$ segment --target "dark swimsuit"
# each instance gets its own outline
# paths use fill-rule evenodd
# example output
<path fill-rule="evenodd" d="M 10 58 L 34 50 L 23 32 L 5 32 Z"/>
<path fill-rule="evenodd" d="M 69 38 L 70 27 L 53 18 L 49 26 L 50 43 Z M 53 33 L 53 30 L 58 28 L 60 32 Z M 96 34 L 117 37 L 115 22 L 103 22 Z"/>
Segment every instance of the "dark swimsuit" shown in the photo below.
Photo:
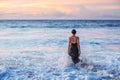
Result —
<path fill-rule="evenodd" d="M 77 43 L 71 43 L 70 54 L 70 55 L 72 58 L 72 60 L 75 64 L 79 62 L 80 61 L 79 56 L 78 50 Z"/>

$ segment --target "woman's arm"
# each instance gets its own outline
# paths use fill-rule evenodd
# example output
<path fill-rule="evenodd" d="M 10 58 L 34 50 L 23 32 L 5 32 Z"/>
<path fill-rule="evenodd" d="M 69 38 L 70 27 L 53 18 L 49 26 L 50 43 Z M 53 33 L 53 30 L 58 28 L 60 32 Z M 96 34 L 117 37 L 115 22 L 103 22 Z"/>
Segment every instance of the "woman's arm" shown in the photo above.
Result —
<path fill-rule="evenodd" d="M 81 50 L 80 46 L 79 37 L 77 37 L 77 44 L 79 56 L 81 54 Z"/>
<path fill-rule="evenodd" d="M 70 55 L 70 37 L 68 40 L 68 55 Z"/>

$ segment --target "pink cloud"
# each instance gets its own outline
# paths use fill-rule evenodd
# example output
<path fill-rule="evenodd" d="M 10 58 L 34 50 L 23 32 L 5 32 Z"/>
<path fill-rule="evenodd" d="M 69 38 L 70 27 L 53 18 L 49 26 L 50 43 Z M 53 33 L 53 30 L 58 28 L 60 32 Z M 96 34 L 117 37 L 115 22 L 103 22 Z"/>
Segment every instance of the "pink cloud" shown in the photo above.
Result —
<path fill-rule="evenodd" d="M 19 1 L 13 0 L 0 0 L 0 18 L 36 18 L 42 19 L 40 18 L 70 18 L 75 19 L 94 18 L 98 18 L 102 16 L 100 15 L 109 15 L 109 18 L 111 14 L 112 19 L 115 16 L 120 16 L 120 5 L 119 7 L 120 1 L 118 0 L 86 0 L 88 1 L 84 0 L 58 0 L 60 1 L 54 0 L 28 0 L 17 0 Z M 118 12 L 114 12 L 117 10 L 119 10 Z"/>

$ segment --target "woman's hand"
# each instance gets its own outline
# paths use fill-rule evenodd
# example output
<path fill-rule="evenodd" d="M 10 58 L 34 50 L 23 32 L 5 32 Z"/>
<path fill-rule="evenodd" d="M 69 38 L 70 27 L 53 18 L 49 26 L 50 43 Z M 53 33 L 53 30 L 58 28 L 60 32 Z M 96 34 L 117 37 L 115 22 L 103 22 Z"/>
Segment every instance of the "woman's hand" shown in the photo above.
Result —
<path fill-rule="evenodd" d="M 70 51 L 68 49 L 68 54 L 70 57 Z"/>
<path fill-rule="evenodd" d="M 80 50 L 78 53 L 78 56 L 80 56 L 81 52 Z"/>

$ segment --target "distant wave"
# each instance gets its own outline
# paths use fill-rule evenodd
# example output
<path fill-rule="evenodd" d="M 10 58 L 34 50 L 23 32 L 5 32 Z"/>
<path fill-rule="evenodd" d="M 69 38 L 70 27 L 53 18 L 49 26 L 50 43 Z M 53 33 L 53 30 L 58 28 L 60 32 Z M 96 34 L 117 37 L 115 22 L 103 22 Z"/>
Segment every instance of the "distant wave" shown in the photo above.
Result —
<path fill-rule="evenodd" d="M 120 27 L 120 20 L 0 20 L 0 28 L 94 28 L 109 27 Z"/>

